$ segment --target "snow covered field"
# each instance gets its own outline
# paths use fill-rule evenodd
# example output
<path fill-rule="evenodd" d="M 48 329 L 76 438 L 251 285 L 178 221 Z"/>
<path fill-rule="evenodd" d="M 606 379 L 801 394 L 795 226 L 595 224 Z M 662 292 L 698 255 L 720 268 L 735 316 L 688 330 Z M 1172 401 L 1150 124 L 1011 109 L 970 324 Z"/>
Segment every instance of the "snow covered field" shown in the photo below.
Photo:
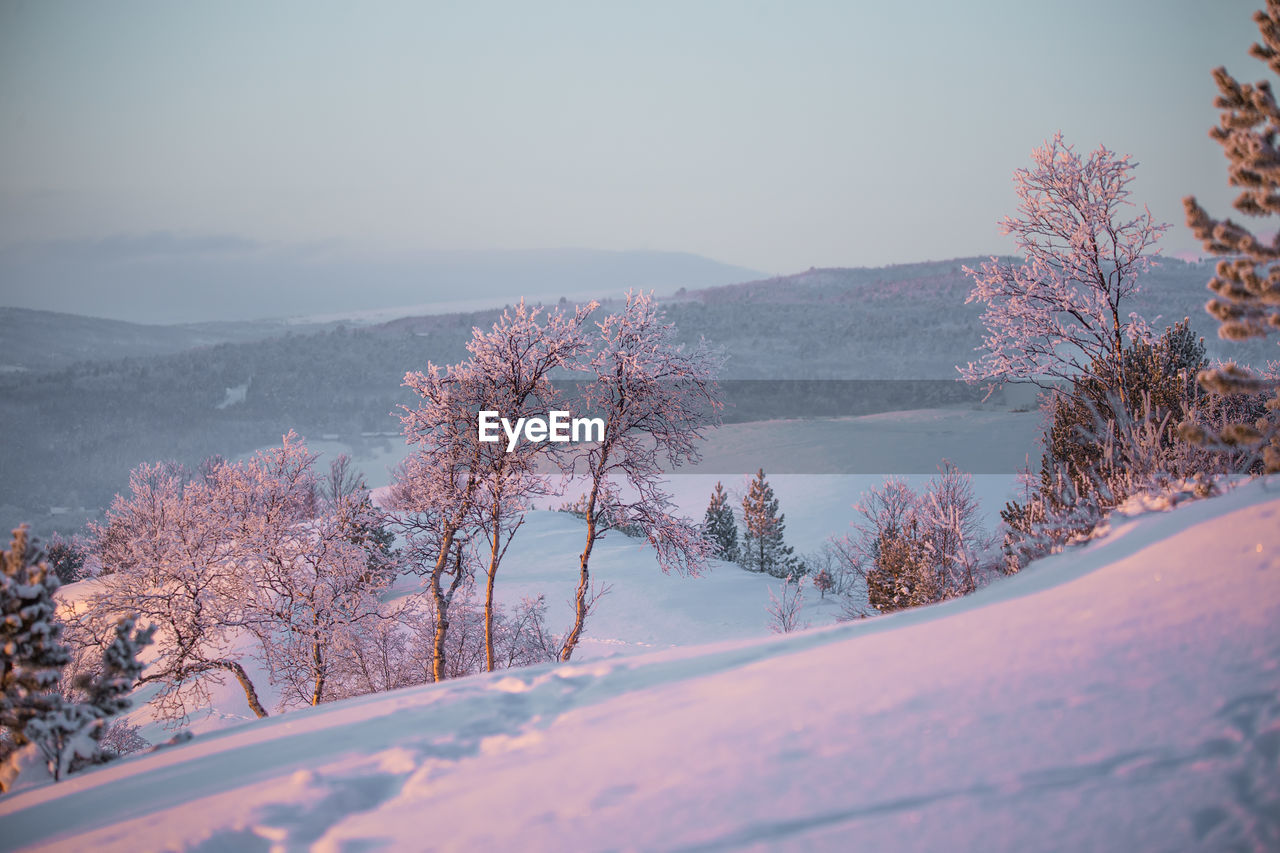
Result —
<path fill-rule="evenodd" d="M 1178 850 L 1280 848 L 1280 496 L 1273 477 L 1217 498 L 1113 523 L 1111 533 L 1089 545 L 1043 561 L 966 599 L 883 618 L 769 639 L 737 640 L 494 674 L 341 702 L 199 736 L 191 742 L 0 799 L 0 845 L 7 849 L 321 849 L 678 849 Z M 738 594 L 730 586 L 702 586 L 698 604 Z M 548 516 L 542 536 L 564 539 L 566 517 Z M 628 543 L 608 540 L 610 559 L 624 560 Z"/>

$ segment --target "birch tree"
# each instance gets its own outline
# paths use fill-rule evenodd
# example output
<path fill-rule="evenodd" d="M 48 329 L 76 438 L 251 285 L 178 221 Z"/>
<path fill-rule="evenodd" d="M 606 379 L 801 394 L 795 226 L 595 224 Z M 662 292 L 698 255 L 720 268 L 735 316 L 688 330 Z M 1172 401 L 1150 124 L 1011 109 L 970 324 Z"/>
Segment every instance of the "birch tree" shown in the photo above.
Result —
<path fill-rule="evenodd" d="M 258 642 L 273 683 L 283 686 L 282 705 L 294 701 L 314 706 L 337 697 L 348 655 L 364 641 L 363 625 L 381 620 L 380 597 L 392 579 L 384 572 L 370 572 L 366 549 L 349 538 L 350 515 L 359 511 L 358 498 L 348 497 L 313 521 L 294 530 L 283 558 L 264 560 L 244 593 L 255 617 L 248 623 Z"/>
<path fill-rule="evenodd" d="M 689 349 L 675 341 L 675 330 L 649 294 L 629 292 L 624 307 L 598 323 L 599 333 L 580 402 L 584 411 L 605 421 L 602 441 L 573 446 L 565 471 L 585 481 L 584 517 L 587 525 L 584 547 L 579 558 L 579 580 L 574 599 L 575 619 L 561 646 L 560 659 L 568 662 L 581 637 L 592 600 L 590 563 L 593 547 L 610 528 L 625 527 L 638 531 L 655 550 L 663 572 L 696 573 L 712 550 L 700 527 L 679 516 L 663 486 L 663 462 L 674 467 L 699 458 L 697 444 L 708 426 L 717 423 L 722 405 L 715 380 L 722 358 L 703 343 Z"/>
<path fill-rule="evenodd" d="M 1125 304 L 1140 290 L 1140 275 L 1149 268 L 1154 245 L 1168 226 L 1156 223 L 1147 209 L 1129 215 L 1133 162 L 1101 145 L 1085 160 L 1059 134 L 1032 153 L 1032 167 L 1015 170 L 1014 181 L 1019 201 L 1018 216 L 1003 219 L 1002 232 L 1014 236 L 1022 261 L 993 258 L 976 269 L 964 268 L 975 284 L 966 302 L 985 303 L 983 356 L 959 370 L 966 381 L 996 383 L 1020 381 L 1044 385 L 1090 372 L 1095 364 L 1108 366 L 1122 404 L 1129 403 L 1123 379 L 1123 355 L 1127 343 L 1148 338 L 1147 324 Z"/>
<path fill-rule="evenodd" d="M 512 311 L 505 312 L 489 333 L 475 335 L 469 346 L 473 364 L 490 382 L 491 408 L 511 420 L 543 415 L 563 405 L 561 396 L 551 381 L 552 371 L 573 367 L 588 346 L 583 324 L 598 305 L 594 301 L 570 314 L 559 311 L 552 312 L 543 323 L 539 321 L 540 308 L 528 308 L 523 301 Z M 498 568 L 512 538 L 522 523 L 531 497 L 549 491 L 548 479 L 536 469 L 540 458 L 556 451 L 555 444 L 524 442 L 513 448 L 500 448 L 499 444 L 490 445 L 482 460 L 479 500 L 481 507 L 479 526 L 489 550 L 484 608 L 486 671 L 494 671 L 496 665 L 494 592 Z"/>
<path fill-rule="evenodd" d="M 137 613 L 142 622 L 156 626 L 156 657 L 142 681 L 159 683 L 161 689 L 155 701 L 159 716 L 179 720 L 193 707 L 209 701 L 209 686 L 233 675 L 243 690 L 250 709 L 257 717 L 268 716 L 251 678 L 240 660 L 244 653 L 234 640 L 247 617 L 241 595 L 243 588 L 241 555 L 229 539 L 233 527 L 246 525 L 244 498 L 235 494 L 231 466 L 222 465 L 202 479 L 193 479 L 179 466 L 143 464 L 131 473 L 129 496 L 117 495 L 102 525 L 91 525 L 92 547 L 103 570 L 103 587 L 91 604 L 100 621 L 110 622 L 120 613 Z M 241 503 L 238 520 L 231 510 L 234 503 Z"/>
<path fill-rule="evenodd" d="M 470 360 L 447 368 L 429 365 L 426 371 L 406 374 L 405 383 L 422 398 L 402 419 L 407 440 L 418 444 L 418 451 L 401 467 L 392 493 L 395 506 L 406 513 L 411 550 L 426 567 L 427 585 L 436 610 L 432 671 L 437 681 L 445 678 L 449 608 L 467 574 L 464 544 L 483 538 L 489 545 L 485 611 L 486 667 L 495 667 L 493 591 L 499 564 L 527 506 L 527 499 L 545 487 L 545 481 L 536 471 L 537 458 L 552 446 L 527 443 L 508 450 L 502 443 L 480 442 L 478 432 L 479 411 L 498 411 L 508 419 L 545 414 L 558 398 L 549 377 L 557 368 L 572 368 L 586 345 L 582 329 L 596 302 L 567 313 L 557 309 L 541 320 L 539 310 L 522 304 L 505 313 L 489 332 L 476 329 L 468 346 Z"/>

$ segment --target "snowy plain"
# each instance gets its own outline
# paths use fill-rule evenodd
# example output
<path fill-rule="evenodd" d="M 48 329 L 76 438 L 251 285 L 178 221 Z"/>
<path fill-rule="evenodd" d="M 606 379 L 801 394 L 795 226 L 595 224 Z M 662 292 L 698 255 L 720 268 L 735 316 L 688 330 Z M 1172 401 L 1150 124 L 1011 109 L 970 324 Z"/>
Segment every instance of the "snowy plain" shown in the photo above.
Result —
<path fill-rule="evenodd" d="M 771 638 L 741 640 L 499 673 L 345 701 L 198 736 L 187 744 L 136 757 L 0 800 L 0 845 L 7 849 L 392 850 L 723 849 L 1121 850 L 1276 849 L 1280 836 L 1280 488 L 1274 478 L 1171 510 L 1114 519 L 1108 533 L 960 600 L 886 617 Z"/>

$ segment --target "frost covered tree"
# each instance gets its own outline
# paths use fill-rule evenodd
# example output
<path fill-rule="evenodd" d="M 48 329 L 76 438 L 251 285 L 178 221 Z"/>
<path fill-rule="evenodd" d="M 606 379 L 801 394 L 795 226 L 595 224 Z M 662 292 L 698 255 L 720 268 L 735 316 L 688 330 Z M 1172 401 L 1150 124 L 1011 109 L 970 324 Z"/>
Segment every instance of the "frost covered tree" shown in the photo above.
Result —
<path fill-rule="evenodd" d="M 58 580 L 29 541 L 27 528 L 24 524 L 14 531 L 9 549 L 1 554 L 0 593 L 0 725 L 6 733 L 11 750 L 0 767 L 0 790 L 7 790 L 17 772 L 17 753 L 31 740 L 26 730 L 34 720 L 55 713 L 62 705 L 56 688 L 62 669 L 71 657 L 60 639 L 61 629 L 55 617 L 56 609 L 53 594 L 59 586 Z"/>
<path fill-rule="evenodd" d="M 4 729 L 9 750 L 0 766 L 0 791 L 9 789 L 33 749 L 43 760 L 55 781 L 84 765 L 110 758 L 99 744 L 107 729 L 107 719 L 129 708 L 128 696 L 143 668 L 136 655 L 151 639 L 152 629 L 136 630 L 134 617 L 120 619 L 110 643 L 104 648 L 98 672 L 84 674 L 72 687 L 84 697 L 80 700 L 64 697 L 59 684 L 71 656 L 63 643 L 53 595 L 60 583 L 29 541 L 25 525 L 14 531 L 10 549 L 0 556 L 0 688 L 0 725 Z"/>
<path fill-rule="evenodd" d="M 728 502 L 728 496 L 721 483 L 717 482 L 715 489 L 711 496 L 704 520 L 704 528 L 708 537 L 714 548 L 713 557 L 735 563 L 739 558 L 737 522 L 732 509 Z"/>
<path fill-rule="evenodd" d="M 247 627 L 259 641 L 262 658 L 267 666 L 272 682 L 282 687 L 282 705 L 297 702 L 313 705 L 336 698 L 346 656 L 361 643 L 363 625 L 381 619 L 381 596 L 393 578 L 387 572 L 370 573 L 366 548 L 350 539 L 348 518 L 358 510 L 358 502 L 354 508 L 340 508 L 294 530 L 285 550 L 275 552 L 261 562 L 246 593 Z M 360 498 L 346 497 L 343 503 L 356 503 Z"/>
<path fill-rule="evenodd" d="M 589 346 L 584 326 L 597 305 L 593 302 L 570 313 L 558 309 L 540 320 L 541 308 L 530 308 L 522 301 L 514 310 L 505 312 L 488 333 L 476 334 L 468 347 L 473 364 L 490 380 L 490 410 L 498 411 L 513 422 L 522 417 L 540 416 L 562 407 L 564 401 L 551 380 L 554 371 L 572 368 Z M 499 565 L 534 495 L 547 493 L 550 487 L 544 475 L 538 473 L 538 459 L 556 453 L 556 444 L 524 442 L 509 451 L 498 444 L 489 445 L 483 456 L 479 494 L 480 512 L 479 527 L 489 551 L 484 604 L 486 671 L 494 671 L 497 661 L 494 592 Z"/>
<path fill-rule="evenodd" d="M 1210 254 L 1222 256 L 1208 285 L 1214 295 L 1205 308 L 1220 321 L 1219 336 L 1233 341 L 1266 336 L 1280 330 L 1280 233 L 1266 240 L 1231 219 L 1215 220 L 1192 196 L 1184 199 L 1188 225 Z M 1219 126 L 1210 129 L 1210 137 L 1220 144 L 1228 161 L 1228 184 L 1241 189 L 1232 206 L 1244 216 L 1259 218 L 1280 215 L 1280 147 L 1276 146 L 1280 127 L 1280 112 L 1269 81 L 1242 84 L 1222 66 L 1212 71 L 1219 93 L 1214 106 L 1221 110 Z M 1189 440 L 1228 449 L 1249 448 L 1261 450 L 1266 471 L 1280 471 L 1280 383 L 1231 364 L 1200 372 L 1200 382 L 1205 388 L 1222 394 L 1254 394 L 1276 392 L 1268 404 L 1269 414 L 1251 423 L 1235 423 L 1215 433 L 1191 423 L 1183 424 L 1182 435 Z M 1280 75 L 1280 1 L 1267 0 L 1266 8 L 1253 14 L 1262 38 L 1248 52 Z"/>
<path fill-rule="evenodd" d="M 1121 363 L 1127 343 L 1148 337 L 1146 323 L 1135 313 L 1126 311 L 1128 299 L 1138 292 L 1140 275 L 1150 266 L 1152 249 L 1168 225 L 1155 223 L 1149 211 L 1127 215 L 1134 163 L 1101 145 L 1085 160 L 1058 135 L 1032 153 L 1033 166 L 1014 171 L 1020 216 L 1004 218 L 1002 232 L 1013 236 L 1024 259 L 1018 262 L 993 258 L 976 269 L 964 268 L 975 284 L 967 300 L 986 304 L 984 355 L 959 370 L 966 381 L 997 384 L 1014 380 L 1046 385 L 1056 380 L 1070 380 L 1090 370 L 1093 363 L 1111 364 L 1120 402 L 1128 402 Z"/>
<path fill-rule="evenodd" d="M 926 604 L 972 592 L 980 581 L 978 551 L 983 535 L 979 512 L 970 477 L 945 459 L 927 489 L 920 495 L 900 478 L 889 478 L 881 486 L 867 492 L 856 508 L 862 517 L 855 536 L 839 549 L 853 571 L 865 581 L 868 602 L 882 613 Z"/>
<path fill-rule="evenodd" d="M 117 623 L 111 640 L 102 653 L 101 665 L 96 673 L 84 674 L 72 687 L 84 696 L 82 701 L 71 701 L 58 694 L 53 708 L 30 722 L 27 727 L 27 735 L 37 747 L 52 777 L 55 781 L 82 767 L 104 762 L 115 756 L 115 752 L 104 748 L 103 741 L 108 732 L 110 718 L 128 710 L 132 706 L 128 695 L 136 684 L 144 667 L 137 656 L 151 641 L 156 628 L 137 629 L 135 617 L 124 617 Z"/>
<path fill-rule="evenodd" d="M 742 527 L 741 564 L 749 571 L 761 572 L 784 578 L 798 572 L 799 564 L 791 547 L 784 542 L 785 515 L 779 512 L 779 503 L 761 468 L 750 484 L 742 504 Z"/>
<path fill-rule="evenodd" d="M 560 659 L 569 660 L 581 636 L 592 600 L 590 568 L 592 549 L 611 527 L 631 527 L 641 533 L 655 550 L 662 570 L 695 573 L 712 550 L 700 527 L 675 514 L 671 498 L 662 488 L 663 462 L 675 466 L 700 458 L 696 444 L 707 426 L 717 423 L 722 406 L 715 378 L 723 358 L 703 344 L 688 348 L 676 341 L 674 325 L 668 322 L 649 294 L 629 292 L 625 306 L 598 323 L 599 333 L 579 402 L 585 413 L 605 420 L 602 441 L 571 445 L 565 470 L 586 480 L 586 495 L 582 506 L 587 524 L 586 539 L 579 560 L 579 580 L 575 597 L 575 619 L 563 642 Z"/>
<path fill-rule="evenodd" d="M 922 498 L 919 508 L 933 570 L 939 575 L 940 591 L 945 596 L 968 594 L 977 588 L 978 561 L 976 547 L 983 535 L 979 505 L 972 484 L 972 477 L 945 458 L 939 466 L 939 471 Z"/>
<path fill-rule="evenodd" d="M 292 431 L 279 444 L 243 461 L 208 460 L 195 476 L 173 465 L 144 465 L 133 471 L 130 496 L 118 496 L 103 524 L 91 527 L 97 559 L 104 569 L 100 591 L 92 598 L 87 612 L 68 613 L 84 647 L 93 644 L 99 628 L 120 612 L 136 613 L 155 628 L 156 659 L 140 681 L 160 686 L 154 704 L 158 716 L 175 721 L 208 701 L 210 687 L 231 676 L 240 684 L 250 710 L 259 717 L 268 715 L 245 661 L 260 659 L 272 683 L 281 687 L 281 705 L 314 704 L 341 695 L 352 650 L 369 636 L 362 625 L 383 618 L 380 596 L 397 574 L 394 560 L 378 530 L 383 521 L 361 480 L 340 459 L 323 482 L 315 475 L 315 456 Z"/>
<path fill-rule="evenodd" d="M 313 458 L 292 432 L 278 449 L 241 464 L 222 462 L 205 466 L 200 476 L 194 478 L 179 466 L 143 464 L 131 474 L 129 496 L 118 495 L 102 524 L 91 524 L 92 547 L 103 570 L 103 586 L 93 600 L 93 609 L 106 620 L 112 613 L 131 612 L 157 627 L 155 661 L 142 681 L 161 686 L 154 704 L 159 715 L 175 721 L 209 699 L 209 687 L 232 675 L 243 690 L 249 708 L 258 718 L 268 715 L 242 659 L 250 652 L 237 640 L 257 617 L 250 607 L 254 570 L 269 560 L 284 560 L 294 525 L 306 521 L 313 494 L 308 474 Z"/>
<path fill-rule="evenodd" d="M 513 312 L 508 310 L 489 332 L 476 329 L 468 345 L 469 361 L 442 369 L 436 365 L 406 375 L 405 382 L 422 400 L 402 417 L 406 438 L 418 448 L 400 469 L 392 493 L 394 506 L 404 514 L 410 550 L 424 567 L 429 591 L 436 611 L 432 669 L 436 681 L 445 678 L 450 605 L 467 575 L 462 546 L 482 536 L 490 545 L 486 599 L 487 664 L 493 664 L 493 589 L 500 560 L 525 508 L 525 500 L 543 486 L 534 470 L 537 455 L 551 446 L 526 443 L 507 453 L 503 444 L 479 441 L 478 412 L 497 411 L 509 420 L 531 414 L 545 414 L 555 398 L 549 377 L 554 370 L 573 366 L 586 345 L 581 328 L 597 304 L 591 303 L 570 314 L 557 309 L 541 320 L 539 310 L 520 304 Z"/>
<path fill-rule="evenodd" d="M 776 592 L 771 588 L 769 592 L 770 602 L 766 609 L 771 618 L 770 630 L 776 633 L 785 634 L 808 627 L 800 623 L 800 615 L 804 606 L 804 577 L 788 576 L 784 578 L 781 588 Z"/>

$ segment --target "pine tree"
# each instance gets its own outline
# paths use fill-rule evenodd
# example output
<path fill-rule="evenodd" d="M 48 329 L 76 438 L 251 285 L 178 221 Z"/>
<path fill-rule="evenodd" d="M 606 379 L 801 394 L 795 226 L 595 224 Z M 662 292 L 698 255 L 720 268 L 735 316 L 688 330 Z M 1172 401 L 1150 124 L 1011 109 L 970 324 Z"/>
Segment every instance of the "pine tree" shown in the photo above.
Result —
<path fill-rule="evenodd" d="M 61 584 L 28 540 L 25 524 L 14 531 L 10 550 L 0 555 L 3 564 L 0 585 L 0 720 L 12 749 L 0 769 L 0 792 L 9 788 L 21 768 L 23 748 L 32 743 L 45 760 L 55 781 L 78 767 L 107 759 L 98 742 L 106 730 L 106 719 L 129 708 L 128 695 L 143 669 L 136 655 L 151 639 L 154 629 L 134 630 L 134 617 L 120 620 L 112 643 L 104 650 L 101 671 L 75 684 L 88 698 L 84 703 L 67 700 L 57 688 L 70 654 L 61 641 L 62 628 L 57 621 L 53 594 Z"/>
<path fill-rule="evenodd" d="M 1203 338 L 1196 338 L 1188 319 L 1169 327 L 1156 340 L 1135 342 L 1125 351 L 1123 359 L 1124 377 L 1122 383 L 1116 380 L 1110 367 L 1105 362 L 1095 362 L 1091 371 L 1072 380 L 1070 392 L 1052 396 L 1048 404 L 1050 422 L 1045 438 L 1045 451 L 1041 466 L 1041 494 L 1048 496 L 1060 471 L 1065 471 L 1080 494 L 1089 495 L 1099 490 L 1097 470 L 1105 449 L 1093 432 L 1102 414 L 1109 412 L 1109 397 L 1120 384 L 1129 390 L 1130 398 L 1125 410 L 1130 418 L 1140 419 L 1146 405 L 1169 415 L 1169 426 L 1162 429 L 1161 444 L 1166 447 L 1174 442 L 1173 425 L 1183 420 L 1202 393 L 1195 386 L 1195 374 L 1207 366 Z M 1126 496 L 1115 495 L 1116 502 Z"/>
<path fill-rule="evenodd" d="M 927 541 L 919 527 L 918 521 L 913 515 L 902 530 L 887 530 L 880 535 L 874 550 L 873 568 L 866 575 L 869 603 L 882 614 L 938 601 L 942 592 L 941 578 L 931 565 L 927 551 Z"/>
<path fill-rule="evenodd" d="M 712 542 L 716 558 L 735 563 L 739 557 L 737 523 L 732 509 L 728 504 L 728 497 L 721 482 L 717 482 L 705 515 L 704 525 L 708 539 Z"/>
<path fill-rule="evenodd" d="M 1222 257 L 1208 286 L 1215 296 L 1205 307 L 1220 323 L 1219 336 L 1233 341 L 1265 336 L 1280 329 L 1280 234 L 1266 241 L 1231 219 L 1215 220 L 1191 196 L 1184 199 L 1188 225 L 1208 252 Z M 1280 131 L 1280 110 L 1268 81 L 1242 85 L 1221 66 L 1212 72 L 1220 93 L 1214 105 L 1221 110 L 1220 125 L 1210 130 L 1210 137 L 1220 144 L 1228 161 L 1228 184 L 1242 189 L 1232 205 L 1239 213 L 1253 217 L 1280 215 L 1280 151 L 1277 147 L 1277 135 Z M 1266 471 L 1280 471 L 1280 385 L 1231 364 L 1200 373 L 1200 381 L 1206 389 L 1222 394 L 1253 394 L 1276 391 L 1267 405 L 1270 415 L 1249 423 L 1232 424 L 1214 436 L 1191 422 L 1181 425 L 1182 437 L 1197 443 L 1228 448 L 1261 449 Z M 1280 75 L 1280 0 L 1268 0 L 1266 9 L 1253 14 L 1263 41 L 1252 46 L 1249 53 Z"/>
<path fill-rule="evenodd" d="M 81 545 L 73 540 L 64 539 L 55 533 L 45 549 L 45 559 L 51 570 L 62 584 L 69 584 L 80 580 L 84 577 L 85 551 Z"/>
<path fill-rule="evenodd" d="M 157 626 L 153 625 L 144 629 L 136 628 L 136 617 L 130 616 L 118 620 L 112 642 L 103 650 L 101 672 L 85 679 L 83 686 L 87 697 L 87 702 L 99 712 L 104 719 L 127 711 L 131 706 L 128 696 L 140 677 L 144 666 L 138 659 L 140 652 L 151 643 Z"/>
<path fill-rule="evenodd" d="M 337 517 L 337 522 L 343 536 L 348 542 L 361 548 L 366 556 L 366 576 L 372 584 L 394 579 L 397 568 L 397 553 L 394 547 L 395 536 L 388 526 L 386 518 L 373 504 L 369 492 L 365 491 L 362 496 L 346 499 L 342 505 L 331 508 Z"/>
<path fill-rule="evenodd" d="M 97 674 L 87 674 L 77 680 L 76 687 L 83 691 L 86 700 L 82 702 L 71 701 L 58 694 L 53 694 L 51 708 L 28 724 L 26 734 L 36 745 L 55 781 L 82 767 L 105 762 L 116 756 L 115 750 L 103 750 L 102 740 L 108 729 L 108 720 L 132 707 L 128 697 L 144 668 L 137 656 L 151 641 L 156 628 L 135 629 L 136 617 L 125 617 L 118 622 L 112 642 L 103 650 L 101 669 Z"/>
<path fill-rule="evenodd" d="M 760 469 L 743 500 L 743 529 L 741 559 L 742 565 L 749 570 L 784 577 L 799 573 L 799 562 L 793 554 L 793 549 L 784 543 L 785 516 L 779 512 L 779 504 L 766 478 L 764 470 Z"/>
<path fill-rule="evenodd" d="M 28 541 L 27 526 L 21 525 L 13 534 L 10 549 L 0 555 L 0 668 L 0 725 L 6 732 L 13 749 L 0 770 L 0 790 L 6 790 L 16 772 L 16 766 L 11 763 L 19 749 L 29 743 L 28 727 L 34 720 L 57 711 L 61 698 L 56 689 L 62 669 L 71 658 L 61 639 L 61 629 L 55 618 L 56 608 L 52 593 L 60 586 L 58 580 Z"/>

